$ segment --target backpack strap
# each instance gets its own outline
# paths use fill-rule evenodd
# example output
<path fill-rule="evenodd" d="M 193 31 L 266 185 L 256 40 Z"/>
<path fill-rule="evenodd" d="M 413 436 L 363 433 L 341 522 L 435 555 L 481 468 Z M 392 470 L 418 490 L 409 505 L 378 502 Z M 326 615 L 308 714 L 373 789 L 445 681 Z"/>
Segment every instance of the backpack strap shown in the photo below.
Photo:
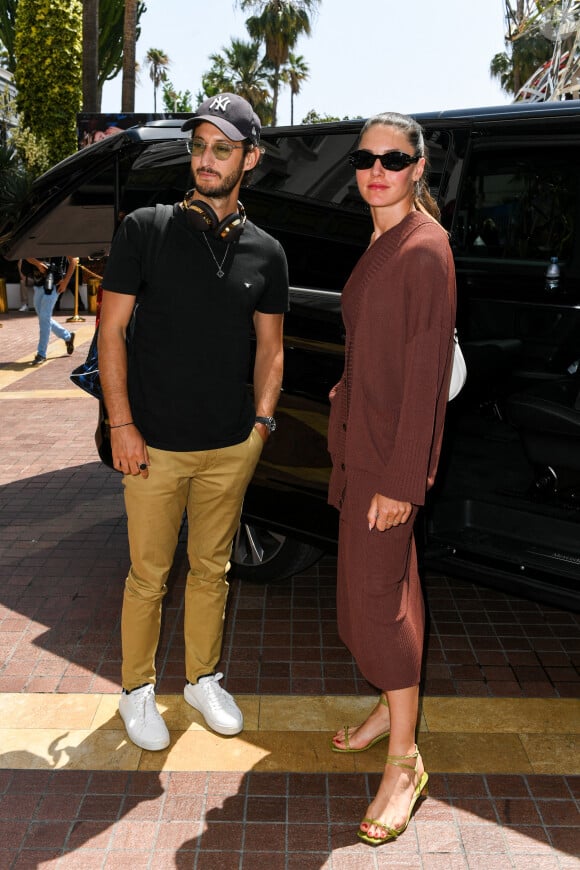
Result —
<path fill-rule="evenodd" d="M 173 218 L 173 205 L 157 203 L 155 207 L 154 219 L 148 234 L 148 241 L 146 257 L 146 265 L 145 274 L 151 274 L 160 255 L 170 226 Z M 127 330 L 127 334 L 129 342 L 133 335 L 138 307 L 143 304 L 144 295 L 138 294 L 131 318 Z"/>
<path fill-rule="evenodd" d="M 155 213 L 151 232 L 153 244 L 148 246 L 148 266 L 147 271 L 150 275 L 160 255 L 170 226 L 173 218 L 173 205 L 158 203 L 155 206 Z"/>

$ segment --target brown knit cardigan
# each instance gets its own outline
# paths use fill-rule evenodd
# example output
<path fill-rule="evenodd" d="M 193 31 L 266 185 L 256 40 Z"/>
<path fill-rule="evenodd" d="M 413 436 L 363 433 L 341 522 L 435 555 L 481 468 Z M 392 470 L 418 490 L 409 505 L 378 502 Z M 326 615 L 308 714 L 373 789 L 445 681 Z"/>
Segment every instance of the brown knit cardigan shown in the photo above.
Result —
<path fill-rule="evenodd" d="M 393 228 L 380 236 L 361 257 L 344 289 L 342 301 L 346 333 L 345 369 L 332 405 L 329 424 L 329 448 L 333 461 L 328 502 L 341 509 L 350 471 L 370 474 L 376 483 L 376 491 L 385 496 L 419 505 L 424 504 L 426 491 L 433 483 L 439 458 L 452 362 L 456 298 L 454 265 L 447 235 L 440 225 L 418 211 L 413 211 Z"/>

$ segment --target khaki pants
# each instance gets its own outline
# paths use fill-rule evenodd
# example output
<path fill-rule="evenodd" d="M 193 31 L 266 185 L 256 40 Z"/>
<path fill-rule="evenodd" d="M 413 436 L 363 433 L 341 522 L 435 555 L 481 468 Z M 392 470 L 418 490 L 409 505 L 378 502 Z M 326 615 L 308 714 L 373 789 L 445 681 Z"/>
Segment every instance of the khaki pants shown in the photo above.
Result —
<path fill-rule="evenodd" d="M 221 653 L 224 616 L 228 589 L 227 576 L 233 540 L 239 521 L 244 495 L 260 455 L 263 442 L 255 427 L 246 441 L 230 447 L 207 451 L 173 452 L 148 447 L 150 459 L 149 477 L 126 475 L 123 480 L 127 515 L 131 565 L 125 586 L 122 616 L 122 685 L 127 691 L 156 680 L 155 659 L 160 633 L 162 601 L 167 589 L 166 583 L 173 561 L 184 510 L 188 519 L 188 548 L 189 570 L 186 583 L 184 621 L 186 679 L 194 684 L 200 676 L 213 672 Z"/>

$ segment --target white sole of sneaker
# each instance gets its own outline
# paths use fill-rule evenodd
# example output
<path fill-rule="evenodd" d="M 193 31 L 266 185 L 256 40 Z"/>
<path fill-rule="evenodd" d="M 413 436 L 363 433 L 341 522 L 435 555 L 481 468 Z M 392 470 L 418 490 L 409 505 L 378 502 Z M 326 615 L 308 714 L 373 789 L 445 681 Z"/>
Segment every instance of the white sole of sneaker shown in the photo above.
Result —
<path fill-rule="evenodd" d="M 125 720 L 120 710 L 118 711 L 123 721 L 128 739 L 140 748 L 149 751 L 160 751 L 168 747 L 170 743 L 170 739 L 169 737 L 155 741 L 149 741 L 138 738 L 135 736 L 131 736 L 129 726 Z"/>
<path fill-rule="evenodd" d="M 224 726 L 213 724 L 205 715 L 203 711 L 194 701 L 189 699 L 186 694 L 186 689 L 184 689 L 184 698 L 186 702 L 200 713 L 211 730 L 223 736 L 235 736 L 243 731 L 243 720 L 241 726 L 233 725 L 235 726 Z"/>

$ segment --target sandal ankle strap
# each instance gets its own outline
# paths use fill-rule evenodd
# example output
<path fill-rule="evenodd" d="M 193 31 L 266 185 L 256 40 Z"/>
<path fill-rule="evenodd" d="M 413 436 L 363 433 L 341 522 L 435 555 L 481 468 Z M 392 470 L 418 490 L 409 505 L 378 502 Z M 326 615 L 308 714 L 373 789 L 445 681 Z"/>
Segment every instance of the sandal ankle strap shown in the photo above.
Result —
<path fill-rule="evenodd" d="M 414 771 L 416 771 L 416 761 L 420 754 L 418 748 L 416 747 L 415 751 L 408 755 L 388 755 L 386 761 L 387 764 L 389 764 Z M 412 765 L 404 763 L 408 759 L 415 759 L 415 764 Z"/>

